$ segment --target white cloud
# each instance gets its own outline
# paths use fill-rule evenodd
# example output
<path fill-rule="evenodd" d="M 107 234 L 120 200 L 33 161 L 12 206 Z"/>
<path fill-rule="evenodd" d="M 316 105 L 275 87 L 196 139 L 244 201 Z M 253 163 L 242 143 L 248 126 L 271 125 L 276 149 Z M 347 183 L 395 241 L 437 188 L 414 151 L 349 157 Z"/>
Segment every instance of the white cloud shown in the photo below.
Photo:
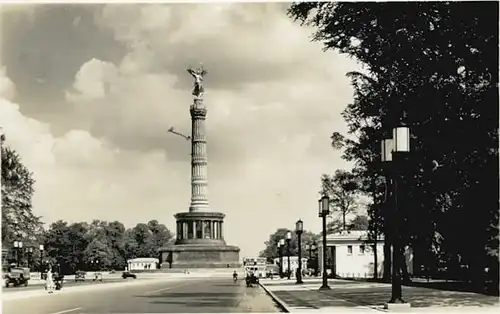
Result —
<path fill-rule="evenodd" d="M 321 226 L 316 213 L 320 174 L 349 166 L 329 146 L 329 137 L 333 131 L 344 132 L 346 128 L 340 114 L 346 104 L 351 101 L 352 91 L 345 73 L 358 68 L 355 62 L 331 52 L 323 53 L 320 44 L 308 42 L 311 31 L 292 22 L 276 4 L 223 4 L 203 5 L 149 5 L 145 6 L 115 5 L 105 6 L 96 19 L 102 28 L 112 29 L 117 40 L 127 47 L 127 55 L 115 64 L 96 59 L 83 63 L 76 75 L 72 89 L 67 91 L 68 106 L 74 107 L 89 130 L 73 130 L 60 137 L 53 137 L 48 126 L 22 116 L 14 103 L 7 106 L 10 116 L 17 119 L 6 133 L 13 146 L 25 147 L 22 156 L 46 155 L 44 162 L 32 157 L 31 165 L 37 176 L 51 184 L 38 185 L 35 209 L 49 219 L 89 220 L 93 218 L 117 219 L 130 224 L 155 218 L 174 229 L 174 213 L 188 210 L 190 193 L 189 180 L 189 143 L 165 132 L 171 126 L 184 133 L 190 132 L 189 110 L 191 81 L 184 69 L 201 61 L 208 67 L 209 75 L 206 80 L 207 123 L 209 163 L 209 191 L 212 210 L 227 213 L 225 230 L 227 242 L 242 247 L 242 255 L 257 254 L 267 237 L 279 227 L 293 227 L 296 220 L 302 217 L 306 228 L 318 232 Z M 36 153 L 31 146 L 37 141 L 41 142 Z"/>
<path fill-rule="evenodd" d="M 44 221 L 49 223 L 58 219 L 66 219 L 72 221 L 98 219 L 117 219 L 130 225 L 135 223 L 138 218 L 133 216 L 127 217 L 127 210 L 134 208 L 139 209 L 144 206 L 144 196 L 152 194 L 160 195 L 162 188 L 161 184 L 166 174 L 174 185 L 179 173 L 175 171 L 163 171 L 167 156 L 163 152 L 155 151 L 143 154 L 121 151 L 92 136 L 86 130 L 72 130 L 60 136 L 54 136 L 48 125 L 23 115 L 19 110 L 19 106 L 3 97 L 0 100 L 0 124 L 6 136 L 6 143 L 18 151 L 24 164 L 33 172 L 36 180 L 33 206 L 35 214 L 44 216 Z M 156 211 L 172 205 L 170 199 L 154 199 L 148 206 Z M 4 74 L 0 80 L 10 81 Z M 144 216 L 143 221 L 151 218 L 151 216 Z M 168 189 L 169 183 L 162 185 Z"/>
<path fill-rule="evenodd" d="M 11 80 L 7 77 L 6 72 L 6 68 L 2 66 L 1 68 L 0 66 L 0 97 L 7 100 L 14 100 L 16 94 L 16 90 L 15 86 Z"/>
<path fill-rule="evenodd" d="M 82 66 L 76 75 L 73 87 L 76 93 L 67 92 L 66 96 L 70 101 L 89 100 L 93 100 L 105 97 L 108 91 L 110 82 L 116 75 L 116 68 L 114 65 L 94 58 L 83 65 Z"/>

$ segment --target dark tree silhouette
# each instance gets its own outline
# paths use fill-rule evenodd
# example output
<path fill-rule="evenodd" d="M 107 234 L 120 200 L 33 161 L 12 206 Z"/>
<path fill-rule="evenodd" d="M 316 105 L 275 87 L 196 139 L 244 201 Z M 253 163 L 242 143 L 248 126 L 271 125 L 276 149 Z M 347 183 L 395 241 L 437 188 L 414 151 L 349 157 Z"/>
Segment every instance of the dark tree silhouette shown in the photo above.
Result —
<path fill-rule="evenodd" d="M 325 50 L 336 50 L 360 61 L 365 67 L 365 73 L 349 73 L 354 89 L 354 101 L 346 106 L 343 115 L 349 127 L 349 139 L 335 132 L 332 138 L 334 147 L 344 149 L 343 159 L 353 162 L 366 192 L 373 196 L 376 206 L 371 207 L 369 217 L 376 222 L 370 224 L 370 228 L 384 228 L 386 217 L 382 216 L 384 182 L 379 161 L 381 140 L 400 117 L 404 117 L 412 132 L 410 157 L 402 174 L 400 203 L 405 212 L 401 221 L 404 241 L 413 248 L 416 262 L 437 276 L 437 269 L 447 269 L 445 276 L 473 280 L 479 288 L 487 281 L 485 269 L 489 269 L 490 279 L 498 281 L 498 261 L 498 54 L 498 29 L 490 27 L 498 22 L 498 2 L 447 2 L 365 3 L 300 2 L 292 5 L 288 12 L 293 19 L 316 28 L 313 40 L 323 42 Z"/>

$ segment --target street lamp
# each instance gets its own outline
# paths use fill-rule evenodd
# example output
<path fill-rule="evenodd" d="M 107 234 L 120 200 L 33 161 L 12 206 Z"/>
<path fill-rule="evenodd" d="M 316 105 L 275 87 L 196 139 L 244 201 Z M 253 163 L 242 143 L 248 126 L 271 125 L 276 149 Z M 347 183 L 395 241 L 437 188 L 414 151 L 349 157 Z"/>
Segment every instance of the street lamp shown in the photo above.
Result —
<path fill-rule="evenodd" d="M 306 267 L 308 270 L 311 268 L 311 246 L 308 242 L 305 246 L 306 252 L 308 252 L 308 258 L 307 262 Z"/>
<path fill-rule="evenodd" d="M 303 221 L 299 219 L 296 223 L 296 232 L 298 239 L 298 270 L 296 276 L 296 284 L 301 284 L 303 283 L 302 278 L 302 262 L 301 257 L 302 259 L 301 240 L 301 236 L 303 232 Z"/>
<path fill-rule="evenodd" d="M 25 248 L 25 250 L 27 254 L 27 267 L 30 268 L 32 253 L 33 255 L 33 247 L 30 246 L 30 247 Z"/>
<path fill-rule="evenodd" d="M 282 278 L 284 277 L 283 272 L 283 251 L 285 243 L 285 241 L 284 239 L 280 239 L 279 241 L 280 257 L 280 278 Z"/>
<path fill-rule="evenodd" d="M 311 250 L 314 258 L 312 258 L 314 261 L 314 276 L 316 277 L 318 273 L 318 262 L 317 249 L 317 245 L 316 240 L 313 240 L 313 242 L 311 245 Z"/>
<path fill-rule="evenodd" d="M 326 268 L 327 258 L 326 252 L 327 248 L 326 234 L 327 230 L 326 225 L 326 218 L 330 211 L 330 199 L 326 194 L 318 201 L 319 205 L 319 215 L 322 219 L 322 223 L 323 249 L 323 267 L 322 282 L 323 280 L 322 286 L 318 289 L 323 290 L 330 290 L 327 280 L 327 272 Z"/>
<path fill-rule="evenodd" d="M 292 236 L 292 235 L 291 231 L 287 231 L 286 235 L 287 249 L 287 279 L 289 280 L 291 276 L 290 263 L 290 244 Z"/>
<path fill-rule="evenodd" d="M 402 264 L 402 249 L 401 238 L 400 211 L 398 207 L 398 199 L 397 195 L 398 191 L 398 177 L 400 174 L 399 168 L 400 162 L 410 150 L 410 130 L 405 124 L 400 124 L 392 130 L 392 139 L 383 139 L 381 143 L 381 161 L 388 166 L 394 169 L 394 175 L 390 175 L 391 171 L 387 173 L 388 181 L 393 181 L 393 198 L 394 206 L 392 210 L 392 218 L 389 223 L 390 237 L 393 246 L 392 257 L 392 269 L 391 292 L 391 298 L 388 304 L 399 304 L 406 303 L 402 298 L 402 283 L 400 271 Z"/>
<path fill-rule="evenodd" d="M 18 268 L 20 265 L 20 254 L 22 250 L 23 244 L 23 242 L 21 241 L 14 241 L 14 247 L 16 254 L 16 264 Z"/>
<path fill-rule="evenodd" d="M 39 245 L 40 255 L 40 273 L 44 272 L 43 271 L 43 257 L 44 245 L 42 244 Z"/>

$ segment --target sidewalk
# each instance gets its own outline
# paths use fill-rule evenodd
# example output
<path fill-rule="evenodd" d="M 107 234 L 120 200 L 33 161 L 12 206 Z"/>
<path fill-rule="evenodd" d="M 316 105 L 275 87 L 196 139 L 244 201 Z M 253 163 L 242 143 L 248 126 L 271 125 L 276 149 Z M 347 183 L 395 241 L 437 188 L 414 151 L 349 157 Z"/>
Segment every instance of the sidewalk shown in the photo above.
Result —
<path fill-rule="evenodd" d="M 267 280 L 261 280 L 261 285 L 272 298 L 288 312 L 331 312 L 335 311 L 348 312 L 362 312 L 385 311 L 384 305 L 391 297 L 391 285 L 384 283 L 355 282 L 346 280 L 329 279 L 330 290 L 322 291 L 318 290 L 321 285 L 321 279 L 313 278 L 306 278 L 303 285 L 295 285 L 295 279 L 288 280 L 284 279 Z M 423 311 L 442 312 L 446 311 L 457 312 L 469 311 L 480 312 L 497 312 L 499 308 L 499 297 L 465 292 L 447 291 L 416 287 L 403 287 L 403 299 L 411 304 L 411 308 L 404 310 L 411 312 L 419 312 Z"/>

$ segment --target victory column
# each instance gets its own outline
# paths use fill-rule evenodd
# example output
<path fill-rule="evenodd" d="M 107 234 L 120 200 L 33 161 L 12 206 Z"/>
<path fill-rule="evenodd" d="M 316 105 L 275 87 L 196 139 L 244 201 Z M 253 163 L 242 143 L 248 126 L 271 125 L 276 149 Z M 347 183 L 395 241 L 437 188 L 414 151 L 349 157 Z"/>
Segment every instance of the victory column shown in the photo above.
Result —
<path fill-rule="evenodd" d="M 225 215 L 223 213 L 210 211 L 208 196 L 208 162 L 206 132 L 205 126 L 207 110 L 203 102 L 204 89 L 203 81 L 207 71 L 200 66 L 196 69 L 190 68 L 186 69 L 194 77 L 193 103 L 190 107 L 191 121 L 191 136 L 183 136 L 191 142 L 191 200 L 188 212 L 182 212 L 175 215 L 177 223 L 176 244 L 160 249 L 162 269 L 179 268 L 235 268 L 240 266 L 239 259 L 239 247 L 227 245 L 224 238 L 223 228 Z M 181 135 L 170 128 L 170 132 Z"/>

